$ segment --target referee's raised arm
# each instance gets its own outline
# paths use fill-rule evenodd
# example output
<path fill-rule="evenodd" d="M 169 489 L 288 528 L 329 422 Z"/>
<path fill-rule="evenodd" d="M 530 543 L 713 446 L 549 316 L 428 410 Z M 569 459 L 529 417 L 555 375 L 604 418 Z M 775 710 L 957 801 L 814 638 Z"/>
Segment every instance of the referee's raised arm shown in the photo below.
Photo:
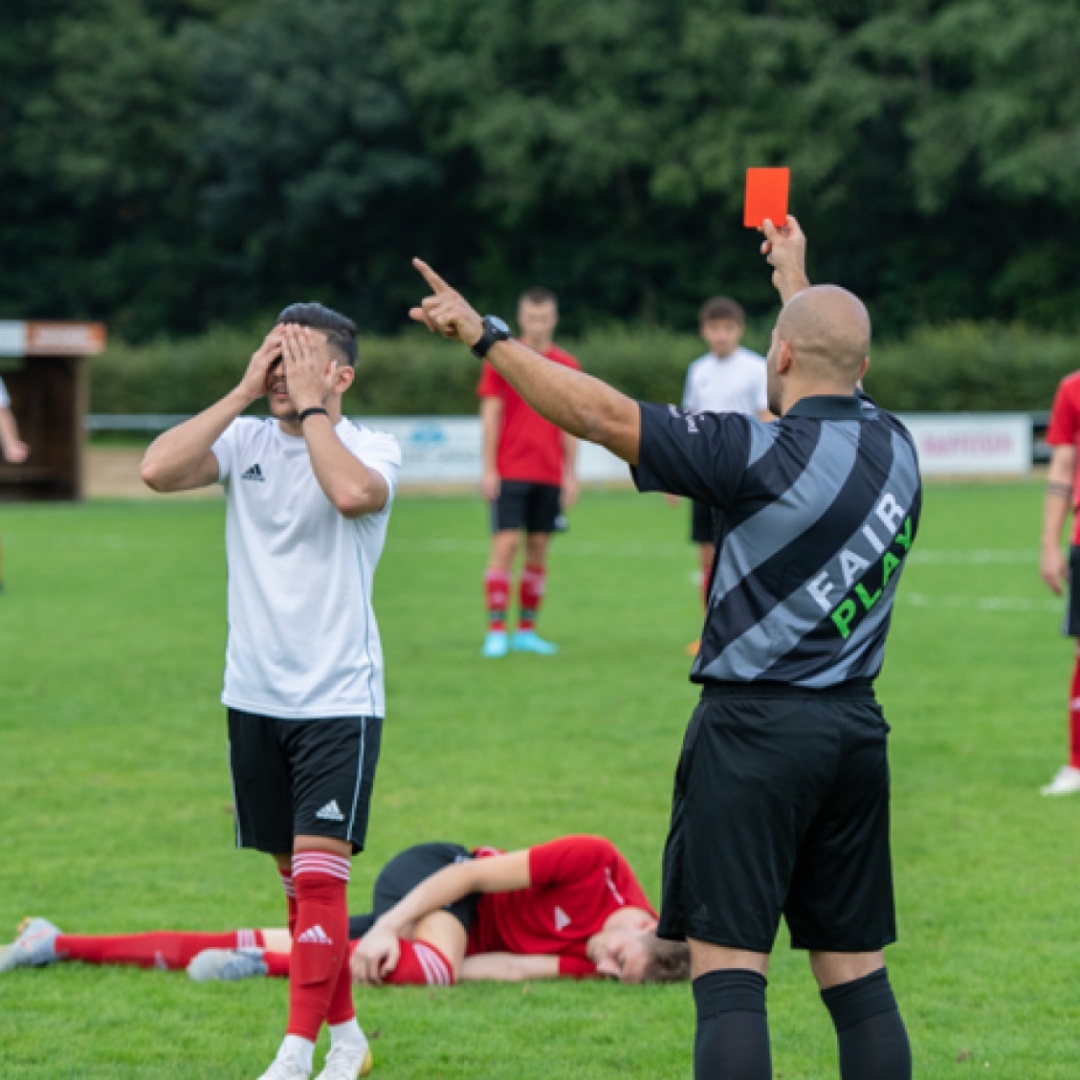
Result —
<path fill-rule="evenodd" d="M 603 446 L 632 466 L 637 464 L 640 442 L 640 410 L 637 402 L 600 380 L 562 365 L 552 364 L 501 329 L 506 324 L 493 316 L 481 317 L 462 296 L 419 258 L 413 262 L 433 292 L 409 312 L 411 318 L 448 339 L 467 345 L 477 357 L 486 358 L 536 412 L 572 435 Z"/>

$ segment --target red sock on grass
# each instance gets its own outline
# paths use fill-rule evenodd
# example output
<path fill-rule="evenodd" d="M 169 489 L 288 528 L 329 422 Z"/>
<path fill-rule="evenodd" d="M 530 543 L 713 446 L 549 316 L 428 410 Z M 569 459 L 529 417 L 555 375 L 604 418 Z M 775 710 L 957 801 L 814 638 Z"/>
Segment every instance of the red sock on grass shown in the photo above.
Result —
<path fill-rule="evenodd" d="M 315 1042 L 322 1024 L 327 1018 L 342 966 L 348 957 L 348 931 L 347 888 L 350 870 L 349 858 L 319 851 L 303 851 L 295 854 L 291 865 L 297 904 L 297 918 L 291 953 L 289 979 L 289 1016 L 287 1033 Z"/>
<path fill-rule="evenodd" d="M 162 931 L 120 936 L 87 936 L 60 934 L 55 941 L 57 954 L 67 959 L 93 964 L 114 964 L 173 970 L 184 970 L 196 954 L 206 949 L 217 948 L 225 949 L 263 947 L 264 943 L 262 932 L 257 930 L 240 930 L 223 933 L 193 933 L 173 931 Z"/>
<path fill-rule="evenodd" d="M 507 571 L 490 569 L 485 572 L 484 581 L 485 603 L 489 630 L 505 632 L 506 628 L 510 588 L 510 575 Z"/>
<path fill-rule="evenodd" d="M 541 566 L 526 565 L 522 571 L 519 583 L 519 630 L 530 631 L 534 629 L 546 587 L 546 569 Z"/>
<path fill-rule="evenodd" d="M 1076 768 L 1080 768 L 1080 651 L 1078 651 L 1077 658 L 1073 673 L 1071 685 L 1069 707 L 1070 755 L 1070 765 Z"/>

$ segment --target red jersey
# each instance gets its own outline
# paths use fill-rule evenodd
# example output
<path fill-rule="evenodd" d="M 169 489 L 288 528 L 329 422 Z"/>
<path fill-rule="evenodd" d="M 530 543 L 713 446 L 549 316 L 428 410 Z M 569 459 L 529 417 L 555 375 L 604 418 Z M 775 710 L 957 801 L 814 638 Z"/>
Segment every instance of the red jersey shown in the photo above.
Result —
<path fill-rule="evenodd" d="M 563 437 L 561 430 L 535 412 L 491 365 L 485 360 L 477 392 L 479 397 L 497 397 L 503 401 L 502 427 L 499 433 L 496 454 L 496 467 L 501 479 L 561 486 L 564 466 Z M 581 365 L 572 355 L 553 345 L 543 355 L 552 361 L 580 371 Z"/>
<path fill-rule="evenodd" d="M 1052 446 L 1073 446 L 1080 449 L 1080 372 L 1076 372 L 1062 380 L 1058 387 L 1052 407 L 1050 422 L 1045 441 Z M 1071 545 L 1080 545 L 1080 514 L 1075 513 L 1076 507 L 1076 492 L 1074 479 L 1074 517 Z"/>
<path fill-rule="evenodd" d="M 586 943 L 592 935 L 602 930 L 608 917 L 622 907 L 635 907 L 657 916 L 624 857 L 608 839 L 588 835 L 563 837 L 528 849 L 531 886 L 526 890 L 482 895 L 468 940 L 466 955 L 490 952 L 509 952 L 520 955 L 559 955 L 559 975 L 580 978 L 595 975 L 597 970 L 586 954 Z M 474 853 L 478 858 L 502 853 L 486 847 Z"/>

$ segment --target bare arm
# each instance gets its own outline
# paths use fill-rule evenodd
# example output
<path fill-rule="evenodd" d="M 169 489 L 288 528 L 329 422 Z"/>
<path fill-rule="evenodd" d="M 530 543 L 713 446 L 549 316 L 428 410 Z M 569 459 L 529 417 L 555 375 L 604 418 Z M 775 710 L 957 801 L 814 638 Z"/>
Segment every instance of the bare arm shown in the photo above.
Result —
<path fill-rule="evenodd" d="M 301 423 L 315 477 L 331 503 L 344 517 L 353 518 L 384 509 L 389 496 L 389 485 L 380 472 L 365 465 L 342 442 L 335 431 L 334 416 L 315 414 Z M 340 367 L 332 359 L 325 336 L 302 327 L 285 326 L 283 336 L 284 365 L 289 395 L 298 414 L 311 407 L 324 408 L 332 398 L 337 400 L 352 381 L 352 368 Z"/>
<path fill-rule="evenodd" d="M 13 413 L 9 407 L 2 407 L 0 411 L 0 458 L 14 464 L 20 464 L 25 461 L 29 453 L 29 447 L 19 438 L 17 425 Z"/>
<path fill-rule="evenodd" d="M 557 978 L 559 974 L 559 957 L 555 955 L 520 955 L 502 952 L 492 952 L 466 957 L 462 966 L 461 977 L 463 981 L 487 981 L 510 982 Z"/>
<path fill-rule="evenodd" d="M 806 238 L 797 220 L 789 214 L 785 223 L 778 228 L 769 220 L 764 220 L 761 231 L 767 236 L 760 248 L 770 265 L 774 267 L 772 282 L 785 304 L 796 294 L 810 286 L 805 270 Z"/>
<path fill-rule="evenodd" d="M 571 510 L 577 501 L 579 493 L 579 485 L 577 475 L 578 439 L 564 431 L 563 436 L 563 450 L 564 462 L 560 501 L 561 510 L 566 511 Z"/>
<path fill-rule="evenodd" d="M 475 892 L 506 892 L 527 888 L 531 884 L 528 849 L 511 853 L 466 861 L 446 866 L 417 885 L 391 909 L 380 917 L 355 948 L 351 962 L 353 980 L 375 986 L 395 968 L 399 957 L 398 939 L 407 935 L 419 919 Z"/>
<path fill-rule="evenodd" d="M 275 327 L 254 354 L 239 385 L 222 399 L 194 417 L 159 436 L 146 451 L 140 469 L 141 479 L 152 489 L 159 492 L 173 492 L 208 486 L 217 481 L 219 473 L 218 463 L 210 448 L 229 425 L 251 404 L 266 393 L 269 367 L 281 354 L 281 329 Z"/>
<path fill-rule="evenodd" d="M 481 494 L 486 501 L 492 502 L 498 498 L 501 490 L 501 482 L 497 469 L 497 446 L 503 420 L 504 404 L 500 397 L 482 397 L 480 405 L 480 413 L 482 429 L 482 453 L 483 469 L 481 483 Z"/>
<path fill-rule="evenodd" d="M 568 433 L 604 446 L 632 465 L 637 463 L 640 440 L 640 411 L 636 402 L 600 380 L 560 364 L 553 364 L 515 339 L 494 344 L 487 358 L 534 410 Z M 483 335 L 483 320 L 469 304 L 425 263 L 416 258 L 414 265 L 434 292 L 410 311 L 410 317 L 446 337 L 472 347 Z"/>
<path fill-rule="evenodd" d="M 1061 595 L 1068 579 L 1068 562 L 1062 547 L 1062 533 L 1073 502 L 1073 487 L 1077 458 L 1076 446 L 1053 446 L 1044 505 L 1040 568 L 1042 578 L 1055 594 Z"/>

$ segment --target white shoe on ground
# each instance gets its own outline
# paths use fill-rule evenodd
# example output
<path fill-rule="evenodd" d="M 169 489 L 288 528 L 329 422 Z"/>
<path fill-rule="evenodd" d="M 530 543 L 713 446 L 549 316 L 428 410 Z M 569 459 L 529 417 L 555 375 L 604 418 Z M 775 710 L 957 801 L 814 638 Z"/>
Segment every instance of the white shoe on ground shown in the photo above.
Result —
<path fill-rule="evenodd" d="M 38 917 L 31 917 L 24 920 L 20 926 L 16 940 L 0 954 L 0 972 L 5 972 L 21 967 L 44 966 L 58 959 L 55 947 L 56 938 L 62 931 L 46 919 Z"/>
<path fill-rule="evenodd" d="M 340 1043 L 330 1048 L 323 1071 L 318 1074 L 315 1080 L 357 1080 L 370 1074 L 373 1067 L 373 1060 L 370 1048 L 366 1044 L 356 1045 L 349 1043 Z"/>
<path fill-rule="evenodd" d="M 311 1072 L 289 1056 L 283 1056 L 279 1055 L 259 1080 L 311 1080 Z"/>
<path fill-rule="evenodd" d="M 259 948 L 226 949 L 221 948 L 202 950 L 190 961 L 187 970 L 189 977 L 196 981 L 232 981 L 255 977 L 266 977 L 268 970 L 267 965 L 263 958 L 264 950 Z"/>
<path fill-rule="evenodd" d="M 1040 789 L 1042 794 L 1047 796 L 1072 794 L 1080 792 L 1080 769 L 1070 765 L 1066 765 L 1059 770 L 1050 783 Z"/>

